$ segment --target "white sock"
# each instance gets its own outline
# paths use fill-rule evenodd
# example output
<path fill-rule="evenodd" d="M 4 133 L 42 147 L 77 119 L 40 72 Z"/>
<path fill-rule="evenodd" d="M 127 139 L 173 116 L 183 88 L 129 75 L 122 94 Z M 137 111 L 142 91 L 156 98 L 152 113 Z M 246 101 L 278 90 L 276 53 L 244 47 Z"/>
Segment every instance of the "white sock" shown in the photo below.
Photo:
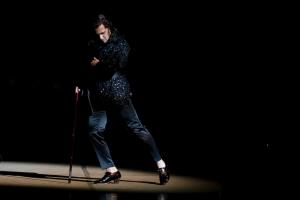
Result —
<path fill-rule="evenodd" d="M 106 169 L 107 172 L 114 173 L 118 171 L 119 170 L 115 167 L 110 167 Z"/>
<path fill-rule="evenodd" d="M 157 164 L 158 168 L 162 168 L 166 167 L 166 164 L 165 163 L 162 159 L 158 161 Z"/>

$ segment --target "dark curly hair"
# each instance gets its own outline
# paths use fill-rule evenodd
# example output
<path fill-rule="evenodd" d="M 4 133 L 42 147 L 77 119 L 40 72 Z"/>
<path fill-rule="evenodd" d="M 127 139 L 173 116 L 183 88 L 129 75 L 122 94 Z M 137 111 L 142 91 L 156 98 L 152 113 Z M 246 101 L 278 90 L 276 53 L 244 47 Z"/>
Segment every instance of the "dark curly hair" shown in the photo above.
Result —
<path fill-rule="evenodd" d="M 110 20 L 106 18 L 103 14 L 99 14 L 96 19 L 97 20 L 93 23 L 93 27 L 95 30 L 98 26 L 103 25 L 107 28 L 109 28 L 111 30 L 115 30 L 115 28 Z"/>

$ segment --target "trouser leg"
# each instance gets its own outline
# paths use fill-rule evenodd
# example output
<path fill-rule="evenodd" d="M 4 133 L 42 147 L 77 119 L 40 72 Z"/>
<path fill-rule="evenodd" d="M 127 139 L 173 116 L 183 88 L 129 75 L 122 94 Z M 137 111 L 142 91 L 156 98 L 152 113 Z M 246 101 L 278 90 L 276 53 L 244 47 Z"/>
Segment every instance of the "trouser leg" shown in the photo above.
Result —
<path fill-rule="evenodd" d="M 98 160 L 100 164 L 101 168 L 106 169 L 106 168 L 114 166 L 114 163 L 111 157 L 110 151 L 106 142 L 104 139 L 104 132 L 106 127 L 107 121 L 107 115 L 105 111 L 99 111 L 97 112 L 93 112 L 93 113 L 89 118 L 89 134 L 92 144 L 97 156 Z"/>
<path fill-rule="evenodd" d="M 158 149 L 153 137 L 150 133 L 144 126 L 141 122 L 132 103 L 131 99 L 128 104 L 122 106 L 120 110 L 120 115 L 122 119 L 123 120 L 124 120 L 127 126 L 133 134 L 134 134 L 146 144 L 155 162 L 161 160 L 161 157 Z"/>

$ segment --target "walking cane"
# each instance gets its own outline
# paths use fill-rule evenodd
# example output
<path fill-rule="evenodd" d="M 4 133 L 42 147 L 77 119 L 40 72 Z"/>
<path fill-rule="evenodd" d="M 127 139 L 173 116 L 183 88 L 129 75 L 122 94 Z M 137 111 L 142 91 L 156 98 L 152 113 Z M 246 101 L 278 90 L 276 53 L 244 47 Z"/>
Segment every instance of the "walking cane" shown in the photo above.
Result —
<path fill-rule="evenodd" d="M 71 183 L 72 173 L 73 158 L 74 152 L 75 140 L 75 136 L 77 121 L 77 111 L 79 96 L 80 89 L 76 86 L 75 91 L 75 109 L 74 114 L 73 129 L 71 137 L 71 146 L 70 155 L 69 172 L 68 183 Z"/>

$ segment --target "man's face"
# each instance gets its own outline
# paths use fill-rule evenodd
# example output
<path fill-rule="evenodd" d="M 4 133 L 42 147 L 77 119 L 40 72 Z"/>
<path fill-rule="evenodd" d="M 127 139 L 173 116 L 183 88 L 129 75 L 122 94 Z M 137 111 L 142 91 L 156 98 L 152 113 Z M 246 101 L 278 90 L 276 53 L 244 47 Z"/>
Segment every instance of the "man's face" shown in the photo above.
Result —
<path fill-rule="evenodd" d="M 105 27 L 102 23 L 101 25 L 96 28 L 95 30 L 96 34 L 100 37 L 100 41 L 101 40 L 105 43 L 107 42 L 110 37 L 111 33 L 110 29 Z"/>

